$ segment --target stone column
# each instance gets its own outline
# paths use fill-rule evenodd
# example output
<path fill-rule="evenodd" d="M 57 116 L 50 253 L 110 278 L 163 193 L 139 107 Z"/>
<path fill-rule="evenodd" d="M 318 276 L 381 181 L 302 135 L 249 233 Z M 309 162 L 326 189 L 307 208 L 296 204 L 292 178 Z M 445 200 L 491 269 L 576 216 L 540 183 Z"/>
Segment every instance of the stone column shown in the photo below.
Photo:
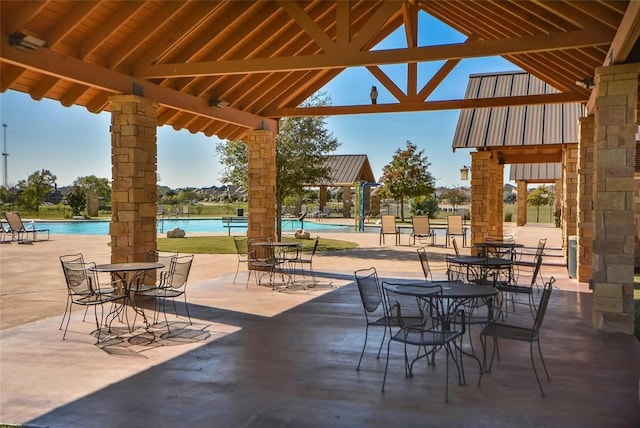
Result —
<path fill-rule="evenodd" d="M 157 182 L 156 104 L 148 99 L 133 95 L 117 95 L 109 98 L 111 115 L 112 165 L 112 215 L 110 227 L 111 245 L 111 261 L 115 263 L 145 261 L 146 250 L 155 250 L 157 246 L 156 218 Z"/>
<path fill-rule="evenodd" d="M 578 218 L 577 211 L 577 203 L 578 181 L 577 176 L 578 148 L 576 144 L 572 144 L 564 146 L 562 155 L 563 181 L 563 201 L 561 213 L 562 217 L 561 223 L 563 232 L 563 247 L 568 249 L 568 236 L 572 236 L 577 235 L 577 222 Z"/>
<path fill-rule="evenodd" d="M 323 185 L 319 187 L 319 209 L 322 210 L 327 203 L 327 185 Z"/>
<path fill-rule="evenodd" d="M 635 184 L 634 180 L 637 124 L 638 78 L 640 71 L 640 63 L 596 68 L 595 149 L 595 187 L 594 216 L 595 222 L 593 256 L 594 302 L 592 318 L 595 329 L 601 331 L 634 334 L 634 300 L 633 296 L 635 221 Z"/>
<path fill-rule="evenodd" d="M 351 209 L 353 205 L 351 198 L 351 186 L 343 186 L 343 217 L 346 218 L 350 218 L 351 216 Z"/>
<path fill-rule="evenodd" d="M 527 182 L 523 180 L 518 180 L 516 184 L 517 184 L 517 226 L 522 226 L 526 225 L 527 221 L 527 211 L 528 201 Z"/>
<path fill-rule="evenodd" d="M 248 153 L 248 224 L 247 237 L 251 239 L 270 240 L 275 239 L 276 168 L 275 133 L 265 130 L 250 130 L 244 140 L 247 145 Z"/>
<path fill-rule="evenodd" d="M 577 261 L 577 278 L 579 282 L 588 282 L 592 274 L 593 246 L 593 237 L 594 221 L 593 216 L 594 180 L 594 116 L 580 118 L 579 123 L 579 144 L 578 187 L 579 191 L 577 196 L 578 210 L 578 221 L 577 230 L 578 234 Z"/>
<path fill-rule="evenodd" d="M 503 232 L 503 180 L 504 166 L 498 163 L 490 151 L 472 152 L 471 179 L 471 243 L 482 242 L 486 235 L 501 236 Z"/>

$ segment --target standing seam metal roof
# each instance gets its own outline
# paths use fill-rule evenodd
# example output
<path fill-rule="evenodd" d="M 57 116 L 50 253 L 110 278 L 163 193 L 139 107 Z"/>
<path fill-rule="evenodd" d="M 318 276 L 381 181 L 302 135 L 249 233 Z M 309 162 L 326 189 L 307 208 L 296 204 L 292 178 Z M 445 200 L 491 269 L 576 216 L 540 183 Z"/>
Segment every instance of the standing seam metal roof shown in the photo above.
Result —
<path fill-rule="evenodd" d="M 566 103 L 562 104 L 549 104 L 469 109 L 461 110 L 452 145 L 453 150 L 460 148 L 494 147 L 574 143 L 578 142 L 577 121 L 583 114 L 583 106 L 579 103 Z M 465 98 L 470 99 L 513 96 L 549 94 L 559 92 L 545 82 L 525 72 L 470 75 Z"/>

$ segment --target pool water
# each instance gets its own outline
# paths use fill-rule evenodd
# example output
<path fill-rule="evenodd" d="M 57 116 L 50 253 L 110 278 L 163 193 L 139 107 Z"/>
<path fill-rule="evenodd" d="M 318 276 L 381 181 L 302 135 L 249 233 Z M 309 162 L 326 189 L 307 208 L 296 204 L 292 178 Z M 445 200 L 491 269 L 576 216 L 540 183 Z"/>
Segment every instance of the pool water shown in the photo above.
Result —
<path fill-rule="evenodd" d="M 49 229 L 51 234 L 80 235 L 107 235 L 109 232 L 109 225 L 110 221 L 96 220 L 74 220 L 72 221 L 45 221 L 25 222 L 25 226 L 29 226 L 33 223 L 37 229 Z M 157 221 L 157 229 L 159 233 L 167 232 L 177 227 L 187 232 L 227 232 L 227 228 L 225 227 L 220 219 L 166 219 Z M 350 231 L 353 227 L 330 224 L 326 224 L 311 222 L 300 222 L 296 220 L 282 220 L 282 231 L 294 231 L 298 229 L 303 229 L 306 231 L 320 231 L 324 230 L 341 231 Z M 242 225 L 237 225 L 231 228 L 232 234 L 237 234 L 246 232 L 246 226 Z"/>

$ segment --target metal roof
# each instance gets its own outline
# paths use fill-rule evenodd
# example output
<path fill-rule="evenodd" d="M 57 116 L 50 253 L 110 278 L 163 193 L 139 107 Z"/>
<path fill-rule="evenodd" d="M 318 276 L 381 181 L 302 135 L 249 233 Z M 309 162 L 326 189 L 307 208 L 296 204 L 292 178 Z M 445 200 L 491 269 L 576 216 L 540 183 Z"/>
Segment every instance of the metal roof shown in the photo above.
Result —
<path fill-rule="evenodd" d="M 531 183 L 548 183 L 553 182 L 562 178 L 562 164 L 555 162 L 553 163 L 539 163 L 515 164 L 510 166 L 510 170 L 509 179 L 515 181 L 525 181 Z"/>
<path fill-rule="evenodd" d="M 328 157 L 327 162 L 331 169 L 331 178 L 329 182 L 319 183 L 314 183 L 319 185 L 338 186 L 351 186 L 355 181 L 375 182 L 375 178 L 367 156 L 368 155 L 332 155 Z"/>
<path fill-rule="evenodd" d="M 462 148 L 495 147 L 578 143 L 578 118 L 584 115 L 581 103 L 565 103 L 563 104 L 549 104 L 467 109 L 461 110 L 452 145 L 453 149 Z M 476 75 L 470 75 L 465 97 L 470 99 L 559 93 L 558 91 L 543 81 L 526 72 L 513 72 Z"/>

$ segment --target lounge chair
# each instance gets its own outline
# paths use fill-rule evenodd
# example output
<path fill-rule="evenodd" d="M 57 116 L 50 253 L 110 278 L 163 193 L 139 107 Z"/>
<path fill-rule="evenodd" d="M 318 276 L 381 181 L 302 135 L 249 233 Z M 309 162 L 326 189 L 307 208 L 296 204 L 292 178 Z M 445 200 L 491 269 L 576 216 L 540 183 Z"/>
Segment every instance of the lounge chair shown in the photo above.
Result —
<path fill-rule="evenodd" d="M 36 229 L 34 224 L 25 226 L 18 212 L 2 212 L 8 224 L 8 230 L 5 231 L 12 234 L 12 240 L 16 240 L 20 243 L 27 243 L 39 240 L 37 235 L 46 233 L 46 240 L 49 240 L 49 229 Z M 29 234 L 32 234 L 33 238 L 32 240 L 28 240 Z"/>
<path fill-rule="evenodd" d="M 400 240 L 400 231 L 396 224 L 395 216 L 391 215 L 381 215 L 381 224 L 379 244 L 382 245 L 385 241 L 385 235 L 390 234 L 395 236 L 395 245 L 398 245 Z"/>
<path fill-rule="evenodd" d="M 430 225 L 430 221 L 428 216 L 412 216 L 412 229 L 410 237 L 413 241 L 413 245 L 415 245 L 416 237 L 421 244 L 423 239 L 430 238 L 431 244 L 432 246 L 435 245 L 435 232 L 431 229 Z"/>

